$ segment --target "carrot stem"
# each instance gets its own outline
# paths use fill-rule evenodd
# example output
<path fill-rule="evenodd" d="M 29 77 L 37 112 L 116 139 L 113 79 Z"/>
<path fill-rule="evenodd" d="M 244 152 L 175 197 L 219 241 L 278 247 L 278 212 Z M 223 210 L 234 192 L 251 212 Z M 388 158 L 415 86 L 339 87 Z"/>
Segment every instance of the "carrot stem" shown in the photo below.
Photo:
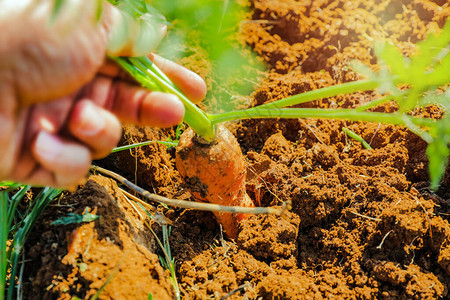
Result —
<path fill-rule="evenodd" d="M 274 108 L 262 109 L 261 106 L 244 110 L 240 110 L 211 115 L 209 117 L 213 125 L 219 123 L 236 120 L 243 119 L 274 118 L 291 118 L 295 119 L 300 118 L 313 118 L 336 119 L 355 121 L 378 122 L 403 126 L 410 128 L 411 125 L 428 127 L 433 126 L 435 121 L 430 119 L 416 118 L 400 113 L 386 113 L 359 111 L 352 109 L 335 109 L 301 108 L 288 108 L 272 109 Z M 432 139 L 427 132 L 421 131 L 416 133 L 429 143 Z"/>
<path fill-rule="evenodd" d="M 361 80 L 349 82 L 314 90 L 299 94 L 288 97 L 281 100 L 258 106 L 260 108 L 269 109 L 269 108 L 273 109 L 286 107 L 308 102 L 320 99 L 334 96 L 342 94 L 347 94 L 362 91 L 374 90 L 382 83 L 378 80 L 368 79 L 366 80 Z"/>
<path fill-rule="evenodd" d="M 433 127 L 434 120 L 414 118 L 403 113 L 381 113 L 364 111 L 374 106 L 388 101 L 393 97 L 389 95 L 376 101 L 355 109 L 328 109 L 306 108 L 284 108 L 287 107 L 338 95 L 373 90 L 380 86 L 383 82 L 379 79 L 370 79 L 354 81 L 327 87 L 299 94 L 253 108 L 216 114 L 208 114 L 204 112 L 187 98 L 154 63 L 146 57 L 131 58 L 119 57 L 111 57 L 126 70 L 140 83 L 144 86 L 151 89 L 175 94 L 183 103 L 186 109 L 184 120 L 199 136 L 209 142 L 213 140 L 215 135 L 215 124 L 242 119 L 267 118 L 314 118 L 343 119 L 353 121 L 379 122 L 404 126 L 410 129 L 428 143 L 432 141 L 430 134 L 419 127 Z M 392 78 L 395 83 L 399 78 Z"/>
<path fill-rule="evenodd" d="M 214 127 L 211 122 L 207 114 L 204 112 L 187 98 L 170 80 L 158 67 L 146 57 L 129 58 L 121 57 L 111 57 L 115 61 L 127 71 L 141 84 L 145 87 L 150 89 L 174 94 L 182 101 L 185 107 L 185 111 L 184 122 L 190 126 L 196 133 L 204 139 L 209 142 L 213 140 L 215 135 Z"/>

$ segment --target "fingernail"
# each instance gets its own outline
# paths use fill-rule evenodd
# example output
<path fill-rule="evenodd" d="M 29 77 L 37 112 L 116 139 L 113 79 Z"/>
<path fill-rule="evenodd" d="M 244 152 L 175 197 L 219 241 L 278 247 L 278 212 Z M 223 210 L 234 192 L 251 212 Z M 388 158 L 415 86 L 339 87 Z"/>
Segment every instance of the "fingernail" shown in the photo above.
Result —
<path fill-rule="evenodd" d="M 55 136 L 45 131 L 41 131 L 38 135 L 35 142 L 35 150 L 40 157 L 48 161 L 52 161 L 59 156 L 62 150 L 63 146 L 60 140 Z"/>
<path fill-rule="evenodd" d="M 104 119 L 100 111 L 98 111 L 95 105 L 91 103 L 87 103 L 82 111 L 81 121 L 77 129 L 84 135 L 88 135 L 93 136 L 98 134 L 104 129 L 105 123 Z"/>

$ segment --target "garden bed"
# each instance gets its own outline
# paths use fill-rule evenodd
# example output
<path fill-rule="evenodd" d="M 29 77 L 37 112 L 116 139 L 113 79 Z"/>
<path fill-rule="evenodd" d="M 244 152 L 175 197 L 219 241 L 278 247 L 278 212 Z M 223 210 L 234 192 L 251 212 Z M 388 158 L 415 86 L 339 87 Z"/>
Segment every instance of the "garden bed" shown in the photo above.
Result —
<path fill-rule="evenodd" d="M 244 120 L 226 125 L 237 137 L 245 156 L 247 167 L 247 193 L 262 206 L 280 206 L 289 200 L 293 208 L 281 217 L 270 215 L 255 215 L 243 222 L 237 240 L 227 240 L 211 213 L 179 209 L 159 209 L 173 222 L 169 241 L 176 268 L 176 275 L 183 299 L 258 298 L 269 299 L 336 298 L 446 298 L 450 285 L 450 173 L 448 169 L 437 193 L 430 191 L 425 142 L 406 129 L 390 125 L 314 119 L 269 120 Z M 251 2 L 251 16 L 242 23 L 242 38 L 268 65 L 268 71 L 247 100 L 252 106 L 270 102 L 296 94 L 357 79 L 357 75 L 349 69 L 349 62 L 356 59 L 373 66 L 377 63 L 372 47 L 373 39 L 388 38 L 406 54 L 412 53 L 416 42 L 425 38 L 427 33 L 443 26 L 450 13 L 448 1 L 409 0 L 303 1 L 255 1 Z M 158 255 L 163 255 L 152 234 L 113 180 L 97 175 L 91 177 L 86 185 L 54 202 L 45 213 L 27 244 L 24 283 L 26 299 L 61 299 L 90 298 L 103 286 L 99 299 L 146 299 L 150 293 L 154 299 L 169 299 L 175 296 L 168 273 L 160 264 Z M 187 200 L 191 197 L 175 167 L 174 149 L 160 144 L 153 144 L 112 155 L 100 163 L 150 191 L 170 198 Z M 316 101 L 299 107 L 351 108 L 378 98 L 377 92 L 363 92 Z M 174 137 L 175 131 L 125 126 L 123 144 Z M 95 221 L 78 225 L 49 225 L 52 221 L 71 212 L 81 214 L 87 210 L 101 217 Z M 196 55 L 181 62 L 206 78 L 209 85 L 207 70 Z M 369 151 L 342 131 L 345 126 L 368 142 L 373 149 Z M 431 106 L 419 113 L 438 118 L 443 113 L 437 107 Z M 377 111 L 395 112 L 395 104 L 386 104 Z M 162 229 L 157 223 L 147 220 L 159 235 Z"/>

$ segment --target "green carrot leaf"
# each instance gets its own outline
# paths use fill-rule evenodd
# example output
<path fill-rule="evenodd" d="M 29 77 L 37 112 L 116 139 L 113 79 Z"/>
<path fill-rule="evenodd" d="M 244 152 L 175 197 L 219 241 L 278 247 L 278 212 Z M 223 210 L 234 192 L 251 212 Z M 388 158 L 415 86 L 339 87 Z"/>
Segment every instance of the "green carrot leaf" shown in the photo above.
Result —
<path fill-rule="evenodd" d="M 450 145 L 450 119 L 443 120 L 446 122 L 438 122 L 439 126 L 435 128 L 437 129 L 437 137 L 428 145 L 427 150 L 427 154 L 429 161 L 429 171 L 431 182 L 431 189 L 436 190 L 439 186 L 441 178 L 442 179 L 445 169 L 448 165 L 448 160 L 450 152 L 448 145 Z"/>
<path fill-rule="evenodd" d="M 447 21 L 442 30 L 439 34 L 433 33 L 429 34 L 427 38 L 423 41 L 417 43 L 418 49 L 417 53 L 412 57 L 411 64 L 411 70 L 416 71 L 415 77 L 419 84 L 422 79 L 421 76 L 425 70 L 432 71 L 432 67 L 436 64 L 442 59 L 441 55 L 445 53 L 445 49 L 449 47 L 450 39 L 450 21 Z M 444 72 L 448 75 L 449 75 L 449 72 Z"/>
<path fill-rule="evenodd" d="M 400 52 L 398 48 L 392 44 L 385 41 L 377 41 L 374 45 L 374 51 L 377 56 L 381 61 L 381 63 L 386 65 L 389 69 L 391 74 L 395 75 L 400 77 L 401 82 L 407 81 L 409 62 Z"/>
<path fill-rule="evenodd" d="M 201 52 L 202 56 L 207 58 L 201 62 L 210 74 L 212 86 L 208 93 L 208 99 L 215 99 L 216 106 L 210 109 L 214 111 L 224 111 L 236 108 L 237 103 L 229 100 L 231 96 L 248 94 L 256 81 L 257 71 L 261 66 L 254 58 L 254 54 L 250 51 L 244 51 L 244 46 L 236 39 L 240 28 L 241 21 L 247 12 L 245 8 L 236 1 L 222 0 L 213 1 L 207 0 L 175 0 L 169 1 L 161 0 L 151 2 L 167 19 L 171 24 L 168 29 L 168 35 L 159 48 L 159 52 L 169 59 L 176 60 L 191 57 L 196 58 L 197 53 Z"/>

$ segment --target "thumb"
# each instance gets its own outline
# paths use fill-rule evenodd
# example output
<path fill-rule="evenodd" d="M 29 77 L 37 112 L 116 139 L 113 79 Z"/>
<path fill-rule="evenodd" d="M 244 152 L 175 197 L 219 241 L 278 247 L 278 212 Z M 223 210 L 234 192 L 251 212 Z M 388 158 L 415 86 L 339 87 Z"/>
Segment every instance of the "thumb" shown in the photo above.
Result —
<path fill-rule="evenodd" d="M 166 33 L 167 29 L 165 22 L 165 18 L 161 15 L 155 12 L 146 12 L 138 17 L 132 16 L 137 13 L 129 10 L 125 2 L 123 6 L 117 7 L 110 5 L 106 7 L 105 16 L 106 14 L 105 24 L 109 34 L 107 48 L 107 54 L 117 56 L 143 56 L 148 54 L 154 50 L 159 44 Z"/>

